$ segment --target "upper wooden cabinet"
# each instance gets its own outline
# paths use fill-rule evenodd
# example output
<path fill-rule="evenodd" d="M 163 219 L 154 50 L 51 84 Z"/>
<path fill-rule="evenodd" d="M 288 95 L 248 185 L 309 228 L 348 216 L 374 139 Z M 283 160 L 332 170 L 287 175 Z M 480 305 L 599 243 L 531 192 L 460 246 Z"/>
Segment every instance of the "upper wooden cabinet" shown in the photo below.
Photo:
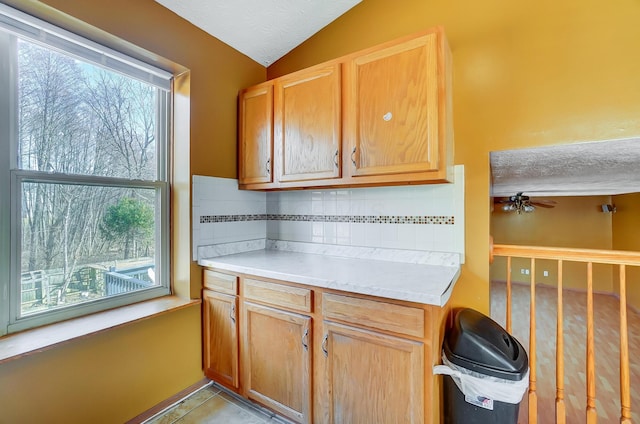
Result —
<path fill-rule="evenodd" d="M 446 182 L 453 179 L 453 147 L 451 55 L 442 27 L 425 31 L 358 52 L 276 79 L 241 92 L 240 126 L 240 189 L 274 189 Z M 275 91 L 272 101 L 274 145 L 275 177 L 263 174 L 268 167 L 262 158 L 268 156 L 263 129 L 268 128 L 268 89 L 272 85 Z M 257 152 L 249 152 L 254 144 Z"/>
<path fill-rule="evenodd" d="M 347 64 L 345 81 L 346 119 L 345 129 L 349 143 L 348 173 L 354 178 L 377 176 L 367 179 L 371 182 L 429 180 L 446 180 L 446 136 L 452 132 L 446 128 L 447 104 L 446 78 L 443 72 L 447 61 L 441 32 L 433 32 L 412 39 L 372 50 L 352 58 Z M 388 177 L 395 174 L 401 176 L 394 178 Z"/>
<path fill-rule="evenodd" d="M 335 178 L 340 177 L 341 156 L 341 67 L 339 63 L 315 67 L 275 80 L 274 136 L 276 153 L 277 178 L 279 182 L 304 181 Z"/>
<path fill-rule="evenodd" d="M 239 155 L 239 184 L 269 183 L 273 182 L 273 82 L 267 82 L 241 91 L 239 95 L 239 129 L 238 133 L 239 141 L 238 149 Z"/>

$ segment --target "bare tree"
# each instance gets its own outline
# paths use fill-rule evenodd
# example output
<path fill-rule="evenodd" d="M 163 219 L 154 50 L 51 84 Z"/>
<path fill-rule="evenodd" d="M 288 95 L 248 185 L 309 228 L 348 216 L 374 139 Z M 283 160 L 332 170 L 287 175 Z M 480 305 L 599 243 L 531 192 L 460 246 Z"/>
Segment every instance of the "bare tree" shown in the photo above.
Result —
<path fill-rule="evenodd" d="M 156 90 L 148 85 L 118 74 L 84 64 L 72 58 L 26 42 L 19 42 L 19 164 L 22 169 L 71 174 L 113 176 L 134 179 L 155 179 L 156 123 Z M 60 269 L 63 277 L 62 292 L 64 297 L 77 267 L 88 261 L 105 260 L 111 256 L 110 250 L 116 241 L 99 230 L 108 207 L 118 204 L 122 198 L 135 198 L 153 209 L 154 197 L 144 198 L 143 190 L 39 182 L 22 184 L 23 242 L 23 271 Z M 130 254 L 129 244 L 136 241 L 128 238 L 126 250 L 119 246 L 116 251 L 126 257 Z"/>
<path fill-rule="evenodd" d="M 155 108 L 150 108 L 149 105 L 155 105 L 156 92 L 153 88 L 130 79 L 126 79 L 112 73 L 100 72 L 92 78 L 87 80 L 87 87 L 89 91 L 87 101 L 100 122 L 99 134 L 101 141 L 110 154 L 105 160 L 110 164 L 110 168 L 122 176 L 134 179 L 155 179 L 156 166 L 153 162 L 155 155 L 156 130 L 155 125 Z"/>
<path fill-rule="evenodd" d="M 19 54 L 19 106 L 20 164 L 21 168 L 45 171 L 56 171 L 64 161 L 59 147 L 60 135 L 72 132 L 77 122 L 74 118 L 74 108 L 80 103 L 80 98 L 75 88 L 79 82 L 76 66 L 73 60 L 34 45 L 27 43 L 20 43 Z M 29 229 L 28 236 L 28 270 L 33 270 L 40 266 L 47 268 L 53 264 L 55 257 L 55 235 L 62 222 L 53 193 L 41 184 L 29 184 L 23 192 L 23 206 Z"/>

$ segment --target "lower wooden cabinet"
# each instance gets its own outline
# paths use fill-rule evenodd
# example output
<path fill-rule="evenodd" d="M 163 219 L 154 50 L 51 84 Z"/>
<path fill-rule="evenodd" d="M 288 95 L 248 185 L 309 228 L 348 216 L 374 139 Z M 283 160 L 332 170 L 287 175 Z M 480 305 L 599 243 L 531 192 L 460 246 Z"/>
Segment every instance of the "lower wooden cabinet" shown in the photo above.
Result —
<path fill-rule="evenodd" d="M 204 289 L 203 294 L 204 358 L 204 371 L 206 376 L 230 388 L 237 389 L 239 385 L 238 350 L 239 345 L 238 341 L 237 296 L 219 293 L 214 291 Z"/>
<path fill-rule="evenodd" d="M 432 377 L 431 368 L 438 359 L 447 308 L 389 300 L 243 275 L 234 276 L 208 271 L 208 287 L 203 290 L 204 306 L 204 357 L 205 375 L 245 397 L 254 401 L 297 423 L 340 424 L 439 423 L 440 391 L 438 380 Z"/>
<path fill-rule="evenodd" d="M 243 303 L 243 352 L 242 357 L 243 387 L 248 397 L 297 422 L 310 423 L 311 401 L 311 342 L 311 317 L 247 302 Z"/>
<path fill-rule="evenodd" d="M 325 335 L 323 339 L 322 350 L 326 360 L 326 386 L 328 401 L 330 423 L 364 423 L 368 424 L 405 423 L 424 423 L 424 347 L 423 343 L 349 326 L 324 321 Z"/>

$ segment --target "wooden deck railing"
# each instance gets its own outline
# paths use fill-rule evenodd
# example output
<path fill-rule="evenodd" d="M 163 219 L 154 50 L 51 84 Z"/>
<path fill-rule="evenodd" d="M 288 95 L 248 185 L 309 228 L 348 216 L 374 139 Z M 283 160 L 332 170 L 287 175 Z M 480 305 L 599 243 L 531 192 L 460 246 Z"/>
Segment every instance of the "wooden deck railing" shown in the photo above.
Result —
<path fill-rule="evenodd" d="M 631 424 L 631 405 L 628 340 L 626 286 L 626 266 L 640 266 L 640 252 L 524 246 L 496 244 L 491 247 L 491 262 L 496 256 L 505 257 L 507 262 L 506 301 L 506 330 L 512 332 L 511 311 L 511 258 L 530 258 L 531 263 L 530 302 L 530 328 L 529 351 L 530 379 L 528 398 L 529 414 L 529 423 L 537 423 L 538 416 L 537 407 L 536 366 L 536 341 L 535 266 L 538 259 L 557 261 L 558 270 L 557 293 L 556 383 L 556 423 L 564 424 L 566 420 L 564 387 L 563 296 L 563 262 L 581 262 L 587 265 L 587 291 L 586 380 L 586 420 L 588 424 L 595 424 L 597 420 L 596 397 L 596 380 L 594 336 L 593 291 L 593 264 L 619 265 L 620 328 L 620 423 Z"/>
<path fill-rule="evenodd" d="M 152 287 L 156 284 L 156 283 L 139 278 L 142 275 L 146 275 L 146 271 L 150 267 L 146 266 L 129 270 L 119 271 L 120 272 L 113 271 L 105 272 L 104 276 L 105 282 L 105 292 L 106 296 L 111 296 Z"/>

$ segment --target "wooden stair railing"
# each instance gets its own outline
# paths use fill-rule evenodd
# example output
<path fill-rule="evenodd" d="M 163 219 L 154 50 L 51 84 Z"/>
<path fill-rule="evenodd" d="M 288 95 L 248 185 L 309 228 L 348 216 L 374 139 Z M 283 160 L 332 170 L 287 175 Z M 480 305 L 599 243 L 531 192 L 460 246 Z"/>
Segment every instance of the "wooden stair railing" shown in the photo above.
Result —
<path fill-rule="evenodd" d="M 626 295 L 626 265 L 620 265 L 620 303 L 621 307 L 620 312 L 620 366 L 621 370 L 620 381 L 621 403 L 621 424 L 631 424 L 631 411 L 630 386 L 629 363 L 628 341 L 627 320 Z"/>
<path fill-rule="evenodd" d="M 631 405 L 626 292 L 626 266 L 640 266 L 640 252 L 527 246 L 492 244 L 490 254 L 490 260 L 497 256 L 505 257 L 507 261 L 506 302 L 506 330 L 512 332 L 511 309 L 511 276 L 512 258 L 531 258 L 530 301 L 530 336 L 529 355 L 530 377 L 528 398 L 529 402 L 529 424 L 537 423 L 536 363 L 535 274 L 536 259 L 556 260 L 558 265 L 556 364 L 556 423 L 564 424 L 566 420 L 564 389 L 563 293 L 563 262 L 582 262 L 587 264 L 587 318 L 586 363 L 587 393 L 586 420 L 588 424 L 595 424 L 597 420 L 595 374 L 594 325 L 593 308 L 593 263 L 619 265 L 620 298 L 620 424 L 631 424 Z"/>
<path fill-rule="evenodd" d="M 587 262 L 587 349 L 586 364 L 587 380 L 587 399 L 586 416 L 588 424 L 595 424 L 597 421 L 597 413 L 595 403 L 595 360 L 594 337 L 593 302 L 593 277 L 592 262 Z"/>
<path fill-rule="evenodd" d="M 536 311 L 535 290 L 536 285 L 532 283 L 530 287 L 531 292 L 530 297 L 530 344 L 529 355 L 530 365 L 528 402 L 529 408 L 529 423 L 537 423 L 537 380 L 535 363 L 537 363 L 536 348 L 536 322 L 535 315 Z M 535 259 L 531 258 L 531 274 L 532 281 L 534 281 L 535 269 Z"/>
<path fill-rule="evenodd" d="M 558 281 L 557 302 L 556 343 L 556 423 L 561 424 L 566 424 L 566 411 L 564 397 L 564 335 L 563 324 L 564 320 L 563 311 L 563 273 L 563 261 L 558 259 Z"/>

